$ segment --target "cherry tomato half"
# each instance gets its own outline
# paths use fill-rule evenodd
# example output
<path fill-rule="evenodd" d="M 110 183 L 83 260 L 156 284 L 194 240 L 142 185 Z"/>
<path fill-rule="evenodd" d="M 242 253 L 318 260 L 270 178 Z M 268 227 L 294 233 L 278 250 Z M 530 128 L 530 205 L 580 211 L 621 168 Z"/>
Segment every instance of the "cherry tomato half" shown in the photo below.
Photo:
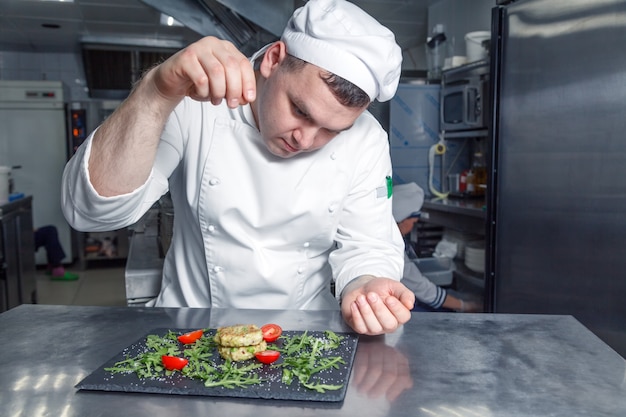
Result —
<path fill-rule="evenodd" d="M 265 364 L 269 364 L 275 362 L 280 356 L 280 352 L 273 350 L 267 350 L 259 352 L 258 351 L 255 355 L 255 356 L 259 361 Z"/>
<path fill-rule="evenodd" d="M 201 338 L 203 335 L 203 330 L 195 330 L 197 331 L 192 331 L 184 334 L 177 337 L 178 341 L 184 344 L 190 344 Z"/>
<path fill-rule="evenodd" d="M 162 362 L 165 368 L 170 371 L 177 370 L 181 370 L 188 364 L 189 360 L 184 358 L 162 355 Z"/>
<path fill-rule="evenodd" d="M 275 341 L 280 337 L 282 333 L 282 329 L 279 325 L 275 324 L 267 324 L 261 327 L 263 335 L 263 337 L 266 342 L 270 342 L 270 343 Z"/>

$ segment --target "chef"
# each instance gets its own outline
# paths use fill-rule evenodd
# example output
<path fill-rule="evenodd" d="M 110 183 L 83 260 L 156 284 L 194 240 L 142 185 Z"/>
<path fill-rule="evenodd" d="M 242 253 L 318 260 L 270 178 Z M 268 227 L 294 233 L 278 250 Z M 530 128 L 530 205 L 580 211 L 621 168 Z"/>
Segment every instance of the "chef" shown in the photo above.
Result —
<path fill-rule="evenodd" d="M 356 332 L 364 334 L 390 333 L 409 319 L 415 297 L 400 281 L 403 268 L 403 241 L 392 215 L 391 167 L 387 135 L 367 109 L 372 100 L 389 101 L 398 87 L 402 54 L 391 32 L 356 6 L 343 0 L 312 0 L 294 12 L 280 40 L 267 46 L 249 60 L 230 43 L 213 37 L 202 38 L 146 73 L 120 107 L 88 138 L 64 169 L 63 210 L 70 224 L 78 230 L 99 231 L 118 229 L 135 223 L 164 194 L 170 191 L 175 211 L 172 243 L 165 258 L 161 291 L 153 305 L 168 307 L 303 309 L 341 309 L 344 319 Z M 335 295 L 330 290 L 331 280 L 335 282 Z"/>

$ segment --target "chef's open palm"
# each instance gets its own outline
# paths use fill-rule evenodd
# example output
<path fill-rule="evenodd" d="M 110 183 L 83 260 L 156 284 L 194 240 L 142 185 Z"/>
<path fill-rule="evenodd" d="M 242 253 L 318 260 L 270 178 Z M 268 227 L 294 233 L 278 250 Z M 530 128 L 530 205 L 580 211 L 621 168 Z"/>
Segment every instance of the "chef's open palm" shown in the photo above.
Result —
<path fill-rule="evenodd" d="M 172 101 L 179 101 L 185 96 L 202 101 L 210 101 L 216 105 L 226 98 L 229 107 L 233 108 L 254 101 L 256 93 L 256 85 L 254 72 L 250 62 L 232 43 L 213 37 L 206 37 L 181 50 L 157 67 L 154 79 L 155 86 L 161 95 L 165 98 Z"/>
<path fill-rule="evenodd" d="M 401 325 L 407 322 L 410 318 L 415 299 L 414 293 L 401 283 L 391 279 L 366 276 L 351 283 L 344 289 L 342 300 L 342 314 L 347 323 L 358 333 L 370 335 L 375 335 L 394 332 Z"/>

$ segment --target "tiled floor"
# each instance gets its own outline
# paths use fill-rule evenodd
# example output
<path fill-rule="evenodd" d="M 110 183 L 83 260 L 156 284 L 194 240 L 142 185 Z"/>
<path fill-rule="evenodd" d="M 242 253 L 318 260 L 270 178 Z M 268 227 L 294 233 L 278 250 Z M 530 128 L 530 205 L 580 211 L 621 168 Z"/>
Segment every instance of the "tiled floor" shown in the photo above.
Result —
<path fill-rule="evenodd" d="M 40 304 L 69 305 L 96 306 L 126 306 L 124 267 L 89 267 L 83 270 L 70 267 L 65 268 L 80 275 L 77 281 L 52 281 L 43 269 L 37 271 L 36 283 L 38 302 Z"/>

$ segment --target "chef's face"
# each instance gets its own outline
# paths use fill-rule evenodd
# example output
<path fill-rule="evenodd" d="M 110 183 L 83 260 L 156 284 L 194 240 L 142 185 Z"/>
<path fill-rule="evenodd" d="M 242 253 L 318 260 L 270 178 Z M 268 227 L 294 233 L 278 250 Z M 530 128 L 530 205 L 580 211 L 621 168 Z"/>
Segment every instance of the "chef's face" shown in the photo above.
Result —
<path fill-rule="evenodd" d="M 280 63 L 285 55 L 284 44 L 278 42 L 268 49 L 260 68 L 261 76 L 255 106 L 255 117 L 263 139 L 269 151 L 278 157 L 289 158 L 303 152 L 310 152 L 321 148 L 342 132 L 350 128 L 361 113 L 365 110 L 366 106 L 357 108 L 345 106 L 340 103 L 320 76 L 324 71 L 316 66 L 309 64 L 297 69 L 290 69 Z"/>

